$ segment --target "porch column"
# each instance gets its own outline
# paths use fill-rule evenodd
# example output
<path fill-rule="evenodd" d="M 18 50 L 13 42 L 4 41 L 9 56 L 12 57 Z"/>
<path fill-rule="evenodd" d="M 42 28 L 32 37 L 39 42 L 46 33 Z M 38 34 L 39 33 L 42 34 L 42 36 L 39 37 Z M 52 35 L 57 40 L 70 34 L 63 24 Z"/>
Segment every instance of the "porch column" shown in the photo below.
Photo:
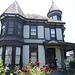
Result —
<path fill-rule="evenodd" d="M 61 56 L 61 64 L 63 70 L 64 68 L 64 52 L 63 48 L 60 48 Z"/>

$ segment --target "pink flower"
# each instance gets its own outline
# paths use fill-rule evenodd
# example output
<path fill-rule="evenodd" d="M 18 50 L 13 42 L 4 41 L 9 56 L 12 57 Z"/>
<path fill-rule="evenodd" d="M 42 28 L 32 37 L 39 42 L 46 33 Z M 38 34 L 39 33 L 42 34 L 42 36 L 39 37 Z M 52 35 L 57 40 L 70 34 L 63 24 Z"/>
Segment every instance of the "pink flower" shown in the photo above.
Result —
<path fill-rule="evenodd" d="M 31 61 L 31 58 L 28 60 Z"/>

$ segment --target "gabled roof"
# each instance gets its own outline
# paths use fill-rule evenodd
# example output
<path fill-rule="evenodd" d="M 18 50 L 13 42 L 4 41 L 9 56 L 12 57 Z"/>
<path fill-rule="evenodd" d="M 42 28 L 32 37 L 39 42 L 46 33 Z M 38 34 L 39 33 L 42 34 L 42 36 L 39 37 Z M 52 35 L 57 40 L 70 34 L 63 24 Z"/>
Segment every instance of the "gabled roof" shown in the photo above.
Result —
<path fill-rule="evenodd" d="M 52 11 L 57 10 L 62 11 L 53 3 L 55 2 L 53 2 L 50 8 L 48 13 Z"/>
<path fill-rule="evenodd" d="M 3 14 L 6 13 L 18 14 L 22 16 L 24 16 L 24 14 L 20 7 L 21 6 L 19 6 L 17 1 L 14 1 L 4 12 Z"/>

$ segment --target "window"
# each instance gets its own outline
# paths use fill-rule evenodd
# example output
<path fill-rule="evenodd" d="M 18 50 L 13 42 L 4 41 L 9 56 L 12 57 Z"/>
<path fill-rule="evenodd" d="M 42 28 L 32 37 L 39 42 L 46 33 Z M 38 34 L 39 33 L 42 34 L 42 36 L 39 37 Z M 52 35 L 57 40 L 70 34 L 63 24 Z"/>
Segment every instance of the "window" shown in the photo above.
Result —
<path fill-rule="evenodd" d="M 54 18 L 52 19 L 57 20 L 57 16 L 56 15 L 52 17 Z"/>
<path fill-rule="evenodd" d="M 6 47 L 5 59 L 5 64 L 11 64 L 12 60 L 12 47 Z"/>
<path fill-rule="evenodd" d="M 1 20 L 0 22 L 0 35 L 1 33 Z"/>
<path fill-rule="evenodd" d="M 4 35 L 5 31 L 5 27 L 6 23 L 7 22 L 3 23 L 2 30 L 2 35 Z"/>
<path fill-rule="evenodd" d="M 55 29 L 51 29 L 51 38 L 55 38 Z"/>
<path fill-rule="evenodd" d="M 22 24 L 20 23 L 18 23 L 18 35 L 21 36 L 22 36 Z"/>
<path fill-rule="evenodd" d="M 2 47 L 0 47 L 0 61 L 2 58 Z"/>
<path fill-rule="evenodd" d="M 58 15 L 58 20 L 61 21 L 61 17 L 59 16 Z"/>
<path fill-rule="evenodd" d="M 21 49 L 20 47 L 16 47 L 16 53 L 15 60 L 15 64 L 20 64 L 20 61 Z"/>
<path fill-rule="evenodd" d="M 13 34 L 14 30 L 14 22 L 12 21 L 10 21 L 8 25 L 8 34 Z"/>
<path fill-rule="evenodd" d="M 32 59 L 32 63 L 35 63 L 37 60 L 37 53 L 38 49 L 37 51 L 37 45 L 30 45 L 30 58 Z"/>
<path fill-rule="evenodd" d="M 36 38 L 36 26 L 31 26 L 30 33 L 31 33 L 30 37 L 32 38 Z"/>

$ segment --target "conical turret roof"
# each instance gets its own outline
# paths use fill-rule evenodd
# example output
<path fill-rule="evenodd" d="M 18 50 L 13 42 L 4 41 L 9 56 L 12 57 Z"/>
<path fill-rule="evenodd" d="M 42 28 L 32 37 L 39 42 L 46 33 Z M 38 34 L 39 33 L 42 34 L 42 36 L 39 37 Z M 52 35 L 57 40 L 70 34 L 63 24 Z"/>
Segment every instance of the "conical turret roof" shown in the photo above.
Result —
<path fill-rule="evenodd" d="M 23 12 L 18 4 L 18 3 L 19 2 L 15 1 L 4 11 L 3 15 L 4 13 L 17 14 L 18 14 L 22 16 L 25 16 Z"/>
<path fill-rule="evenodd" d="M 54 3 L 53 1 L 52 4 L 48 13 L 52 12 L 53 11 L 57 10 L 62 12 Z"/>

